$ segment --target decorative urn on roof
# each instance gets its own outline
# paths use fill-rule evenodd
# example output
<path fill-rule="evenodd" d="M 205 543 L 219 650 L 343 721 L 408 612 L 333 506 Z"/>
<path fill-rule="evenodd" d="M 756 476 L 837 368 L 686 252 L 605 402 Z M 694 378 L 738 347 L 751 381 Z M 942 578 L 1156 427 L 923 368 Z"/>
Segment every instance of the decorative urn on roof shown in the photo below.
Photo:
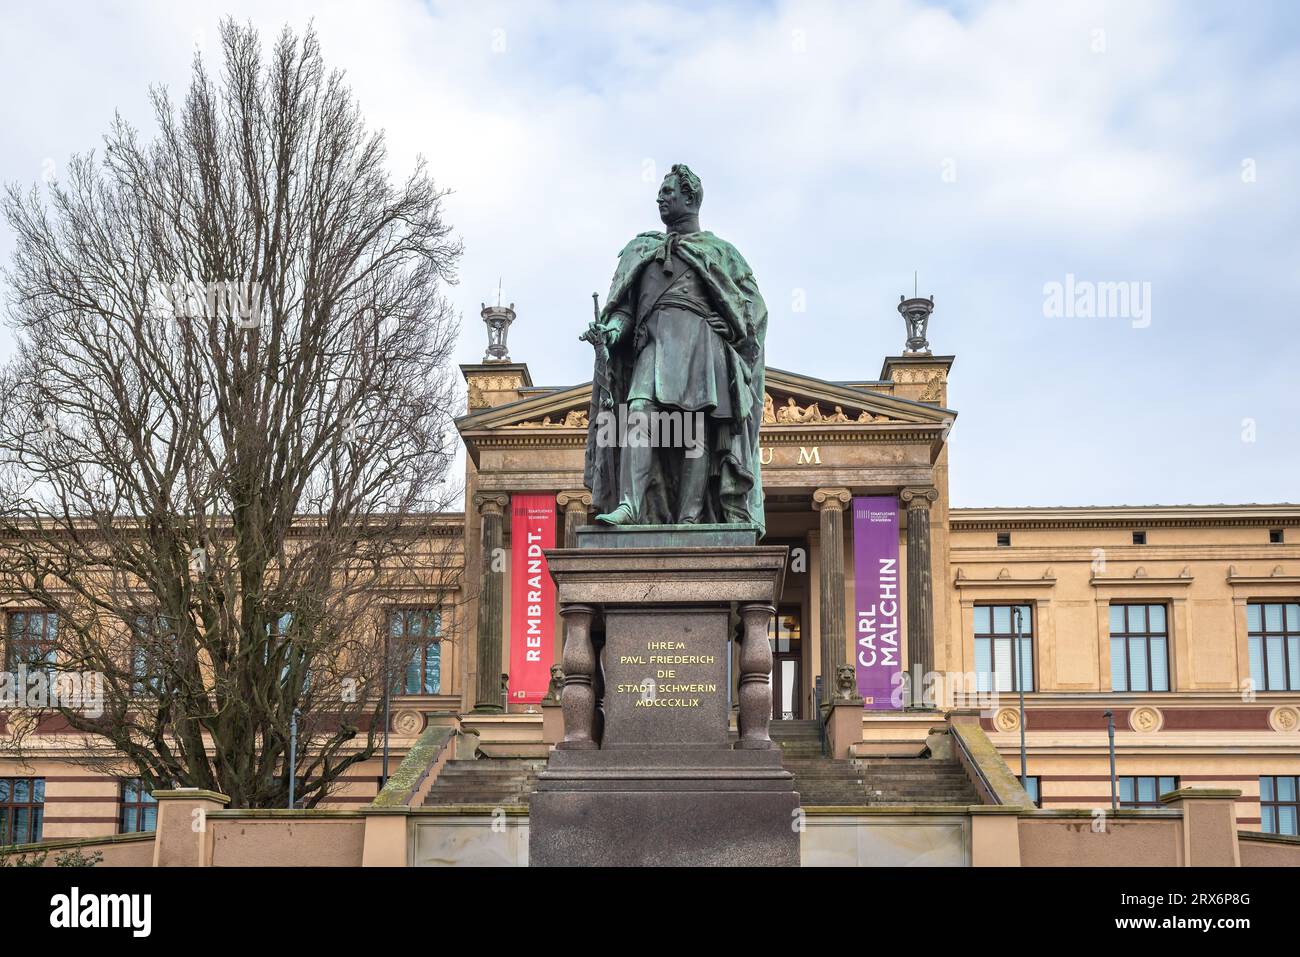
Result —
<path fill-rule="evenodd" d="M 930 353 L 930 347 L 926 336 L 928 321 L 934 307 L 934 297 L 926 298 L 916 297 L 908 299 L 900 295 L 898 310 L 904 319 L 907 329 L 906 351 L 910 353 Z"/>
<path fill-rule="evenodd" d="M 511 362 L 507 346 L 508 329 L 516 317 L 513 302 L 508 306 L 482 304 L 481 316 L 488 330 L 488 344 L 483 363 L 507 363 Z"/>

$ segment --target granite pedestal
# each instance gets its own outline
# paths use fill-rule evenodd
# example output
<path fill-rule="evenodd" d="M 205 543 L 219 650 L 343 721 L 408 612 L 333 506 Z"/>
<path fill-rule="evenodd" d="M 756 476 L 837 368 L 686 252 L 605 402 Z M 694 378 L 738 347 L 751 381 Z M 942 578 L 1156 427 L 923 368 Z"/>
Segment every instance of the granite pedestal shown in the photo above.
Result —
<path fill-rule="evenodd" d="M 771 651 L 766 633 L 783 580 L 787 548 L 755 545 L 757 530 L 741 526 L 651 526 L 578 529 L 577 547 L 546 552 L 565 626 L 563 709 L 566 730 L 530 800 L 529 861 L 534 866 L 754 865 L 797 866 L 799 862 L 798 795 L 769 736 Z M 729 739 L 730 635 L 739 638 L 739 739 Z"/>

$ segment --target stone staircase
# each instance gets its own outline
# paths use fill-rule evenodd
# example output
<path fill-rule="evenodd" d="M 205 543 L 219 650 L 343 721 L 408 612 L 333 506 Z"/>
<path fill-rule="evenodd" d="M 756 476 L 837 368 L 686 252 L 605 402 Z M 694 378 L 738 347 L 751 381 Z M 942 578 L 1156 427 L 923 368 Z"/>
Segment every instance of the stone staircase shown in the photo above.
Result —
<path fill-rule="evenodd" d="M 784 767 L 794 774 L 802 806 L 927 805 L 979 805 L 980 800 L 958 761 L 927 758 L 881 758 L 835 761 L 822 754 L 817 720 L 801 721 L 773 721 L 770 736 L 781 748 Z M 451 760 L 445 765 L 425 798 L 424 806 L 478 805 L 483 806 L 526 806 L 539 774 L 547 766 L 544 760 L 524 758 L 480 757 L 474 760 Z"/>
<path fill-rule="evenodd" d="M 503 806 L 526 806 L 531 792 L 535 788 L 538 774 L 546 765 L 545 760 L 483 757 L 472 760 L 451 760 L 444 766 L 425 798 L 424 806 L 472 805 Z"/>
<path fill-rule="evenodd" d="M 771 726 L 771 737 L 781 746 L 785 768 L 794 774 L 801 806 L 925 805 L 969 805 L 982 803 L 964 770 L 957 761 L 928 758 L 887 758 L 850 760 L 834 760 L 822 754 L 817 720 L 804 721 L 774 721 Z"/>

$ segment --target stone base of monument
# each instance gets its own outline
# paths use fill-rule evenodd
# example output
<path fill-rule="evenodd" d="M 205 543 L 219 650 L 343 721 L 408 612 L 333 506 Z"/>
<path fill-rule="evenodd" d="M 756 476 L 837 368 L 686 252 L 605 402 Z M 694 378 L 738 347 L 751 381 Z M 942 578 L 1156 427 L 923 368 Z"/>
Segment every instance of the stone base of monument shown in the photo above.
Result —
<path fill-rule="evenodd" d="M 563 709 L 565 733 L 530 799 L 530 864 L 535 866 L 668 865 L 798 866 L 799 861 L 798 794 L 769 735 L 772 656 L 766 633 L 783 580 L 787 548 L 755 545 L 757 530 L 732 526 L 654 526 L 634 529 L 579 529 L 578 548 L 546 552 L 565 626 Z M 728 739 L 730 643 L 738 640 L 739 738 Z"/>
<path fill-rule="evenodd" d="M 783 769 L 779 750 L 692 751 L 688 756 L 660 751 L 555 751 L 530 801 L 529 850 L 531 866 L 799 866 L 798 797 L 790 774 Z"/>

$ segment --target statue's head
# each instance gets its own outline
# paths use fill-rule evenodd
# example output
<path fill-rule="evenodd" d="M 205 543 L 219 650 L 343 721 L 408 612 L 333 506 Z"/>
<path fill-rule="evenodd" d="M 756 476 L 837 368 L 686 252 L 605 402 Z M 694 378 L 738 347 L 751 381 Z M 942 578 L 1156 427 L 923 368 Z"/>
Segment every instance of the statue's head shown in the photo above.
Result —
<path fill-rule="evenodd" d="M 665 177 L 659 191 L 657 201 L 661 218 L 666 224 L 679 220 L 684 216 L 697 214 L 702 203 L 703 193 L 701 181 L 685 164 L 674 164 Z"/>

